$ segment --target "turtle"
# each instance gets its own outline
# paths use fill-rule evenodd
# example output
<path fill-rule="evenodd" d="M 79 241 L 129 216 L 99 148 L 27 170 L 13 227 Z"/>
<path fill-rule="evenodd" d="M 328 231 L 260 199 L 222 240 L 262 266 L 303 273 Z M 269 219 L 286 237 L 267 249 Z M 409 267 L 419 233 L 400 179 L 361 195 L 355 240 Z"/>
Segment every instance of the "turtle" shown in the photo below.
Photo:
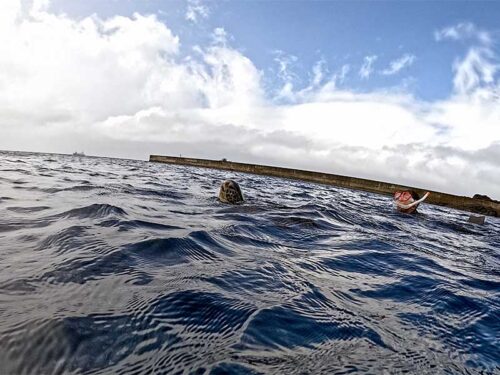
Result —
<path fill-rule="evenodd" d="M 231 180 L 225 180 L 221 185 L 219 193 L 219 201 L 226 203 L 235 204 L 240 203 L 244 201 L 243 195 L 239 185 L 235 181 Z"/>

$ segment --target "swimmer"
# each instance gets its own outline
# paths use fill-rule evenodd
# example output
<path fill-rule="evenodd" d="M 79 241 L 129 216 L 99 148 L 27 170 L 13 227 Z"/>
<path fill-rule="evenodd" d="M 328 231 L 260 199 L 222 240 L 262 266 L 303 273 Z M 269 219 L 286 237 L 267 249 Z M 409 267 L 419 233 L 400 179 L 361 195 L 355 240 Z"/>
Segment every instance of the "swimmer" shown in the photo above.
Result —
<path fill-rule="evenodd" d="M 225 180 L 221 185 L 219 193 L 219 199 L 221 202 L 233 204 L 243 202 L 244 198 L 241 190 L 239 186 L 235 181 L 231 180 Z"/>
<path fill-rule="evenodd" d="M 394 201 L 396 205 L 397 210 L 404 213 L 412 213 L 416 212 L 418 205 L 426 199 L 430 195 L 427 191 L 421 199 L 416 192 L 412 191 L 396 191 L 394 194 Z"/>

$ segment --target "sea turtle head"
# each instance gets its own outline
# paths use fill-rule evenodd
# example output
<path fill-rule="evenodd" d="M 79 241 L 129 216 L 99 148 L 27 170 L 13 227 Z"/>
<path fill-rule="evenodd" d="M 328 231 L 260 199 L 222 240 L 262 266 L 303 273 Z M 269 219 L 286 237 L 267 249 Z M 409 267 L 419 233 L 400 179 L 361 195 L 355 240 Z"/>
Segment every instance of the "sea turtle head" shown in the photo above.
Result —
<path fill-rule="evenodd" d="M 235 181 L 231 180 L 225 180 L 221 185 L 219 193 L 219 200 L 225 203 L 235 204 L 243 201 L 244 200 L 242 192 L 239 186 Z"/>

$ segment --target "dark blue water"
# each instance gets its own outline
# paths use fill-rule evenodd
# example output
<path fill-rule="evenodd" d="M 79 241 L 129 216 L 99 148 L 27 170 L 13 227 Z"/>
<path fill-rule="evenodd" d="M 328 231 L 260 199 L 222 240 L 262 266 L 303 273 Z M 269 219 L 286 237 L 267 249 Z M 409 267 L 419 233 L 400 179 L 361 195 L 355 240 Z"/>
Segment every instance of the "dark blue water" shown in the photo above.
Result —
<path fill-rule="evenodd" d="M 287 180 L 202 169 L 114 159 L 0 152 L 0 374 L 99 374 L 188 373 L 192 374 L 319 373 L 414 373 L 419 374 L 500 373 L 500 219 L 489 218 L 484 226 L 466 223 L 467 213 L 422 204 L 418 216 L 395 213 L 389 197 Z M 218 184 L 226 178 L 239 181 L 248 202 L 233 207 L 217 202 Z"/>

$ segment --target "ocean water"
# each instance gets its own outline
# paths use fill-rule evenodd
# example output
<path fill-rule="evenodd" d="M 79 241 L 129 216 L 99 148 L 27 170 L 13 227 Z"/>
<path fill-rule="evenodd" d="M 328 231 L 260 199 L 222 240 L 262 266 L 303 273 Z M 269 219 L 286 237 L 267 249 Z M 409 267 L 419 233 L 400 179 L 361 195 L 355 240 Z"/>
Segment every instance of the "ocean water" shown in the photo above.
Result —
<path fill-rule="evenodd" d="M 422 204 L 418 216 L 395 213 L 389 197 L 296 181 L 220 171 L 127 160 L 26 153 L 0 152 L 0 374 L 242 374 L 277 373 L 281 374 L 412 373 L 419 374 L 500 373 L 500 220 L 488 217 L 485 226 L 466 223 L 468 213 Z M 229 177 L 239 182 L 247 200 L 243 205 L 231 206 L 217 201 L 219 183 Z"/>

